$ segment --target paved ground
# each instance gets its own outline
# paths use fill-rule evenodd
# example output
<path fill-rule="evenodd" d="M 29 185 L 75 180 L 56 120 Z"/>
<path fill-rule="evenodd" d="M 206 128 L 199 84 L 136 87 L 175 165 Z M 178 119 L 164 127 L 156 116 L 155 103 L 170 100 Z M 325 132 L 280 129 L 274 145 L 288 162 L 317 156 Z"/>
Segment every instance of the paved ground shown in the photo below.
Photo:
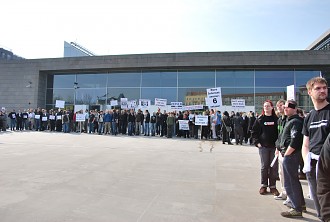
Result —
<path fill-rule="evenodd" d="M 275 201 L 271 195 L 262 196 L 258 194 L 260 184 L 259 167 L 260 161 L 256 148 L 248 146 L 230 146 L 217 142 L 183 139 L 172 139 L 149 137 L 105 136 L 81 134 L 71 134 L 40 132 L 8 132 L 0 134 L 0 222 L 143 222 L 155 222 L 172 221 L 176 222 L 197 221 L 205 222 L 226 221 L 265 221 L 269 222 L 294 221 L 280 217 L 280 212 L 287 209 L 280 201 Z M 306 199 L 308 211 L 300 221 L 317 221 L 311 200 Z M 308 192 L 306 180 L 302 182 L 306 198 Z M 213 152 L 209 151 L 214 146 Z"/>

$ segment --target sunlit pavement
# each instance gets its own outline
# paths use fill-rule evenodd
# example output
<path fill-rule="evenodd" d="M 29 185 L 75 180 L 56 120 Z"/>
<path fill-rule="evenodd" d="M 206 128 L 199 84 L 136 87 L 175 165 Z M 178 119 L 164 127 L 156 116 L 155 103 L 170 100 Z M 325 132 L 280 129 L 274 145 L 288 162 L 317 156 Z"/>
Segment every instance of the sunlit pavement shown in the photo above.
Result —
<path fill-rule="evenodd" d="M 41 132 L 10 132 L 0 133 L 0 222 L 110 222 L 122 222 L 198 221 L 212 222 L 219 221 L 319 221 L 315 216 L 312 201 L 307 198 L 308 193 L 307 180 L 302 180 L 308 213 L 303 214 L 303 219 L 288 219 L 280 217 L 280 212 L 289 209 L 271 195 L 260 196 L 258 192 L 260 187 L 260 162 L 257 148 L 248 145 L 238 146 L 223 145 L 220 141 L 215 141 L 137 136 L 111 136 L 84 134 L 72 134 Z"/>

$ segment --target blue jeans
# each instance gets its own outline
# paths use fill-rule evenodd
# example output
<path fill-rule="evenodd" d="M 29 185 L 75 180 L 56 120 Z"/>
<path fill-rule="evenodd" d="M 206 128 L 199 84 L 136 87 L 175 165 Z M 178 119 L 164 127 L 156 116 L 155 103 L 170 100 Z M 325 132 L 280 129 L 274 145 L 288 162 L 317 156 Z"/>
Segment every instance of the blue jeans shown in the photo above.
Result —
<path fill-rule="evenodd" d="M 64 133 L 68 133 L 69 131 L 69 123 L 67 122 L 65 123 L 63 123 L 63 131 Z"/>
<path fill-rule="evenodd" d="M 94 123 L 89 123 L 89 133 L 94 132 Z"/>
<path fill-rule="evenodd" d="M 11 125 L 11 129 L 12 131 L 15 130 L 16 124 L 16 119 L 10 119 Z"/>
<path fill-rule="evenodd" d="M 103 122 L 99 122 L 98 127 L 98 134 L 102 134 L 103 132 Z"/>
<path fill-rule="evenodd" d="M 140 135 L 141 129 L 141 122 L 136 122 L 135 127 L 135 133 L 136 135 Z"/>
<path fill-rule="evenodd" d="M 35 127 L 36 131 L 39 130 L 40 130 L 40 119 L 35 119 Z"/>
<path fill-rule="evenodd" d="M 150 127 L 151 135 L 154 136 L 155 136 L 155 131 L 156 123 L 150 123 Z"/>
<path fill-rule="evenodd" d="M 112 127 L 111 125 L 112 129 L 112 135 L 117 135 L 118 133 L 117 127 L 117 123 L 116 122 L 112 122 Z"/>
<path fill-rule="evenodd" d="M 149 137 L 149 122 L 145 122 L 144 125 L 144 135 L 148 135 Z"/>
<path fill-rule="evenodd" d="M 314 202 L 315 207 L 317 214 L 318 217 L 320 217 L 320 206 L 317 195 L 317 188 L 316 171 L 316 166 L 312 166 L 311 164 L 311 171 L 306 173 L 307 180 L 310 188 L 310 194 Z"/>
<path fill-rule="evenodd" d="M 288 156 L 284 156 L 283 163 L 284 185 L 286 192 L 292 203 L 293 208 L 300 212 L 302 212 L 302 206 L 305 205 L 301 184 L 299 180 L 298 173 L 299 166 L 301 158 L 301 154 L 299 153 L 294 153 Z"/>
<path fill-rule="evenodd" d="M 131 136 L 133 132 L 134 128 L 133 127 L 134 122 L 128 122 L 128 135 L 130 135 Z"/>
<path fill-rule="evenodd" d="M 273 167 L 270 167 L 270 165 L 275 155 L 275 148 L 270 148 L 262 147 L 260 148 L 259 149 L 259 153 L 261 161 L 261 183 L 263 187 L 276 188 L 276 179 L 277 171 L 276 173 L 277 168 Z"/>

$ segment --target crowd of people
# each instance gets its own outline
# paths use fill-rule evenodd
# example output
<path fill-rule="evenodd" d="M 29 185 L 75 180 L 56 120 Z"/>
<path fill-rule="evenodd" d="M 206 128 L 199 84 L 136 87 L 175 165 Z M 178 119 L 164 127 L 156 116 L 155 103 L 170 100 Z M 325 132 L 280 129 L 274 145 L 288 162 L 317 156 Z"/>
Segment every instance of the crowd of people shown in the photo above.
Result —
<path fill-rule="evenodd" d="M 0 131 L 6 131 L 8 127 L 12 131 L 33 130 L 37 131 L 80 132 L 103 135 L 154 136 L 172 138 L 173 136 L 185 138 L 221 140 L 223 144 L 233 145 L 233 141 L 238 145 L 247 144 L 258 147 L 261 165 L 261 187 L 258 194 L 264 195 L 268 193 L 267 188 L 276 200 L 283 200 L 283 204 L 289 207 L 289 211 L 281 212 L 281 216 L 290 218 L 301 217 L 307 210 L 305 200 L 299 179 L 306 175 L 309 187 L 310 197 L 314 202 L 318 218 L 326 222 L 330 222 L 330 105 L 327 100 L 328 92 L 328 83 L 323 77 L 315 77 L 307 82 L 306 87 L 315 108 L 307 115 L 298 106 L 297 102 L 293 100 L 279 100 L 276 104 L 276 112 L 272 101 L 268 100 L 264 102 L 261 114 L 238 112 L 229 114 L 226 110 L 222 113 L 213 109 L 204 111 L 203 115 L 208 117 L 208 124 L 202 126 L 194 124 L 198 113 L 190 111 L 180 112 L 173 112 L 159 111 L 151 113 L 147 110 L 118 110 L 114 109 L 105 111 L 91 110 L 80 111 L 75 113 L 67 110 L 48 110 L 42 109 L 18 111 L 13 110 L 8 113 L 4 110 L 0 110 Z M 181 129 L 180 120 L 187 120 L 189 128 Z M 276 187 L 276 180 L 279 176 L 281 187 L 281 193 Z M 83 119 L 76 120 L 79 114 Z"/>
<path fill-rule="evenodd" d="M 4 131 L 8 129 L 12 131 L 35 130 L 33 131 L 54 131 L 67 133 L 72 132 L 80 132 L 103 135 L 117 135 L 119 134 L 133 136 L 137 136 L 141 135 L 148 136 L 156 136 L 172 138 L 172 136 L 186 138 L 203 139 L 222 140 L 223 143 L 233 144 L 232 141 L 236 141 L 236 145 L 251 144 L 251 130 L 256 118 L 253 111 L 248 113 L 242 112 L 235 113 L 232 111 L 230 115 L 227 111 L 222 113 L 213 109 L 204 111 L 203 113 L 199 113 L 191 111 L 179 112 L 162 112 L 159 108 L 157 112 L 149 113 L 148 109 L 144 111 L 140 109 L 136 111 L 134 109 L 126 110 L 118 110 L 114 109 L 102 111 L 92 110 L 79 111 L 75 113 L 69 110 L 53 109 L 48 111 L 38 108 L 36 109 L 27 109 L 22 112 L 13 110 L 7 114 L 5 110 L 0 111 L 0 130 Z M 195 119 L 197 115 L 209 116 L 207 125 L 200 126 L 195 124 Z M 179 124 L 181 120 L 188 120 L 189 129 L 182 130 Z M 83 120 L 77 121 L 77 115 L 83 115 Z"/>

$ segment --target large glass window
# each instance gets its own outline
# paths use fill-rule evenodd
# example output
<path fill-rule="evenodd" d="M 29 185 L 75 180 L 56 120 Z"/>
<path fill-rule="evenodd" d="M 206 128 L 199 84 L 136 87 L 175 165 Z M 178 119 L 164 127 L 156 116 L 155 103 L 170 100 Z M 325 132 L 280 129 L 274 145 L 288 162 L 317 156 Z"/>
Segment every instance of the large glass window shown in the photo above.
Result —
<path fill-rule="evenodd" d="M 179 88 L 178 91 L 178 100 L 179 102 L 183 102 L 186 105 L 201 105 L 205 104 L 205 97 L 207 97 L 207 88 Z"/>
<path fill-rule="evenodd" d="M 254 87 L 254 71 L 252 70 L 240 71 L 242 70 L 236 71 L 238 70 L 220 71 L 216 70 L 216 87 Z"/>
<path fill-rule="evenodd" d="M 49 83 L 47 84 L 49 88 L 64 88 L 73 89 L 73 87 L 75 80 L 75 75 L 50 75 L 47 82 Z M 52 85 L 52 81 L 53 79 L 53 83 Z"/>
<path fill-rule="evenodd" d="M 201 87 L 214 88 L 215 86 L 215 71 L 179 71 L 178 74 L 178 86 L 181 87 Z"/>
<path fill-rule="evenodd" d="M 303 71 L 295 70 L 295 71 L 296 87 L 305 87 L 308 80 L 309 80 L 314 77 L 320 76 L 320 71 Z"/>
<path fill-rule="evenodd" d="M 177 88 L 142 88 L 141 91 L 141 99 L 151 99 L 151 104 L 154 104 L 154 99 L 156 98 L 167 99 L 167 103 L 170 104 L 170 102 L 176 102 L 177 98 Z"/>
<path fill-rule="evenodd" d="M 105 104 L 106 96 L 106 88 L 85 89 L 80 88 L 76 90 L 76 93 L 75 104 L 84 104 L 88 105 L 93 104 Z"/>
<path fill-rule="evenodd" d="M 142 87 L 176 87 L 177 85 L 177 72 L 175 71 L 173 72 L 143 72 L 142 75 Z"/>
<path fill-rule="evenodd" d="M 73 104 L 74 102 L 74 90 L 72 89 L 49 89 L 47 90 L 46 103 L 49 104 L 55 104 L 56 102 L 56 100 L 61 100 L 65 101 L 66 104 Z"/>
<path fill-rule="evenodd" d="M 106 87 L 107 79 L 107 75 L 105 74 L 79 74 L 78 73 L 77 78 L 78 87 L 83 88 L 95 88 Z"/>
<path fill-rule="evenodd" d="M 294 71 L 292 70 L 284 71 L 286 70 L 266 71 L 261 71 L 257 70 L 259 71 L 255 71 L 255 87 L 285 87 L 289 85 L 293 85 L 294 83 Z"/>
<path fill-rule="evenodd" d="M 141 73 L 137 73 L 136 72 L 132 73 L 110 73 L 108 76 L 108 87 L 140 87 L 141 83 Z"/>
<path fill-rule="evenodd" d="M 231 99 L 244 99 L 245 101 L 245 105 L 248 106 L 254 106 L 254 88 L 233 88 L 223 87 L 225 88 L 221 88 L 222 100 L 223 105 L 230 106 L 231 106 Z"/>
<path fill-rule="evenodd" d="M 140 88 L 108 88 L 107 91 L 108 95 L 106 96 L 111 99 L 126 98 L 128 98 L 128 100 L 135 100 L 140 99 Z"/>

